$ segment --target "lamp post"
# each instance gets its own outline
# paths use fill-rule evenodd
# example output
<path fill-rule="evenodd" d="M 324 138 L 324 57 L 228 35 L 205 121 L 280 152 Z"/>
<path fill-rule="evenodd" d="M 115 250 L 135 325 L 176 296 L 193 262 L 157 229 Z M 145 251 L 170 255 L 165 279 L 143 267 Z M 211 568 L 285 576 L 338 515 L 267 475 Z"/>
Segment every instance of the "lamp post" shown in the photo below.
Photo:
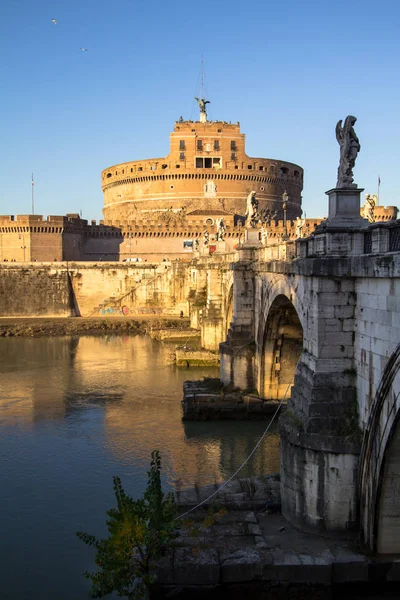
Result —
<path fill-rule="evenodd" d="M 25 262 L 26 255 L 25 253 L 27 246 L 25 244 L 24 235 L 18 235 L 19 239 L 23 241 L 22 242 L 21 249 L 23 249 L 23 261 Z"/>
<path fill-rule="evenodd" d="M 129 256 L 131 259 L 131 241 L 132 237 L 130 236 L 132 236 L 131 232 L 132 228 L 131 225 L 128 225 L 128 229 L 129 233 L 128 232 L 129 238 Z"/>
<path fill-rule="evenodd" d="M 282 203 L 283 213 L 283 220 L 284 230 L 283 239 L 286 240 L 288 239 L 287 226 L 287 205 L 288 197 L 289 197 L 286 191 L 286 189 L 282 195 L 282 199 L 283 205 Z"/>

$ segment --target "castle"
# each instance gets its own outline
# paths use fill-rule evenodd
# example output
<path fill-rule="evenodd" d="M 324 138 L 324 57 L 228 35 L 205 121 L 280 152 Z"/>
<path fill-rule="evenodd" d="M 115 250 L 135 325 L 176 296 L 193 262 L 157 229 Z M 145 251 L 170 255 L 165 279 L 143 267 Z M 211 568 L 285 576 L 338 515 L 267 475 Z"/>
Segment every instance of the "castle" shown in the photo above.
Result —
<path fill-rule="evenodd" d="M 245 150 L 245 134 L 241 133 L 239 123 L 233 124 L 222 121 L 208 121 L 205 109 L 206 100 L 198 99 L 200 110 L 200 121 L 184 121 L 181 116 L 170 135 L 170 153 L 164 158 L 140 160 L 115 165 L 102 171 L 101 182 L 104 198 L 104 220 L 99 222 L 82 220 L 77 214 L 44 218 L 40 215 L 0 216 L 0 261 L 97 261 L 140 260 L 159 261 L 166 257 L 173 259 L 188 259 L 197 251 L 211 253 L 217 249 L 218 227 L 223 223 L 224 251 L 232 251 L 242 239 L 249 197 L 254 196 L 257 200 L 258 214 L 265 216 L 256 225 L 270 242 L 284 234 L 290 238 L 303 237 L 313 232 L 322 219 L 302 219 L 300 226 L 303 179 L 303 169 L 296 164 L 274 159 L 249 157 Z M 375 220 L 390 220 L 397 218 L 397 208 L 375 206 Z M 282 199 L 285 193 L 285 207 Z"/>

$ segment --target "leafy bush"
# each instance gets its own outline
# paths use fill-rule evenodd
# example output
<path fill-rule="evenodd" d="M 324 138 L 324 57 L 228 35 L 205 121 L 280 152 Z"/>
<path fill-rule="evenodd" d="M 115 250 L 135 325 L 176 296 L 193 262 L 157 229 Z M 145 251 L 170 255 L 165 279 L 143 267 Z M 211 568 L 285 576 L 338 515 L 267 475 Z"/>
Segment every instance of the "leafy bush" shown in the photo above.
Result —
<path fill-rule="evenodd" d="M 97 550 L 95 561 L 100 570 L 93 573 L 85 572 L 85 576 L 92 581 L 92 598 L 100 598 L 115 591 L 119 597 L 127 597 L 131 600 L 142 600 L 150 597 L 150 587 L 154 580 L 154 576 L 151 572 L 151 563 L 161 556 L 163 550 L 177 535 L 177 528 L 175 520 L 176 506 L 172 492 L 164 496 L 161 485 L 161 459 L 158 451 L 152 451 L 150 469 L 147 473 L 148 483 L 143 498 L 135 500 L 125 493 L 119 476 L 112 478 L 117 507 L 107 511 L 108 518 L 107 525 L 109 537 L 105 539 L 97 539 L 93 536 L 83 532 L 77 532 L 77 537 Z"/>

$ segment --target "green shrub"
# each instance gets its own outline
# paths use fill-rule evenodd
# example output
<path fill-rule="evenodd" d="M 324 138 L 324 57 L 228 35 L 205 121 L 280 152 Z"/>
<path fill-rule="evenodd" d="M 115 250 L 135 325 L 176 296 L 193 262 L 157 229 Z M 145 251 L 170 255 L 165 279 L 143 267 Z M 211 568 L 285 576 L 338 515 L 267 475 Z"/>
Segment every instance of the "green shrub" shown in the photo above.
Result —
<path fill-rule="evenodd" d="M 108 518 L 107 523 L 109 537 L 105 539 L 97 539 L 93 536 L 83 532 L 77 532 L 78 538 L 96 549 L 95 563 L 100 569 L 93 573 L 85 572 L 85 576 L 92 581 L 91 597 L 100 598 L 113 592 L 122 597 L 127 597 L 131 600 L 141 600 L 150 598 L 150 587 L 155 578 L 151 571 L 152 562 L 161 556 L 163 549 L 177 536 L 177 528 L 175 519 L 176 507 L 172 492 L 164 496 L 161 485 L 161 459 L 158 451 L 153 451 L 146 490 L 142 499 L 135 500 L 126 494 L 119 477 L 113 478 L 117 507 L 107 511 Z"/>

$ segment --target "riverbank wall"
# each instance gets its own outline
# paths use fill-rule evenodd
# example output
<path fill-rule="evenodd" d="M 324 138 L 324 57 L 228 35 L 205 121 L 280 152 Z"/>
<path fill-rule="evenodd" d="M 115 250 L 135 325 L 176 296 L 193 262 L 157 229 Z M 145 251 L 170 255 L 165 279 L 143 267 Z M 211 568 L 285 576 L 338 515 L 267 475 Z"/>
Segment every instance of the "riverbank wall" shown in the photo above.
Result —
<path fill-rule="evenodd" d="M 378 598 L 397 598 L 400 579 L 400 557 L 393 555 L 374 555 L 364 552 L 356 535 L 350 532 L 340 535 L 321 536 L 298 530 L 280 514 L 280 497 L 279 474 L 231 480 L 221 488 L 218 484 L 176 492 L 176 499 L 181 517 L 179 535 L 171 547 L 157 563 L 156 599 L 176 595 L 193 598 L 242 598 L 248 594 L 254 599 L 314 598 L 330 600 L 339 597 L 360 598 L 369 590 L 379 590 Z"/>
<path fill-rule="evenodd" d="M 125 317 L 188 314 L 188 305 L 189 285 L 187 264 L 180 261 L 170 262 L 165 261 L 160 263 L 66 263 L 4 263 L 0 265 L 0 317 L 67 317 L 71 316 L 90 317 Z"/>

